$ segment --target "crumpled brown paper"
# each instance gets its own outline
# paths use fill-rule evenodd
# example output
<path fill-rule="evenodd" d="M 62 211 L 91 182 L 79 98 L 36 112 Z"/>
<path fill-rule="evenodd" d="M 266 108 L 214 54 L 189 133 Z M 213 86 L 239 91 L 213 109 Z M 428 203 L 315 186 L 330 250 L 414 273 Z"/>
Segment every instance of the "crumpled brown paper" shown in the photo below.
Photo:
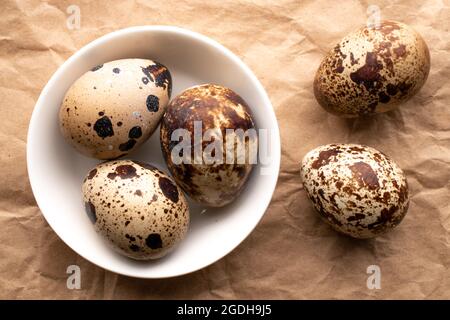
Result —
<path fill-rule="evenodd" d="M 448 84 L 450 71 L 449 50 L 450 9 L 445 1 L 374 1 L 380 8 L 382 18 L 403 21 L 420 31 L 430 48 L 432 63 L 429 79 L 421 91 L 397 111 L 362 120 L 344 120 L 328 114 L 319 107 L 313 96 L 312 84 L 315 71 L 325 53 L 345 34 L 366 23 L 367 7 L 358 1 L 281 1 L 277 0 L 219 1 L 181 0 L 167 1 L 30 1 L 4 0 L 2 4 L 0 24 L 0 93 L 2 114 L 0 118 L 0 177 L 0 298 L 122 298 L 126 299 L 211 298 L 283 298 L 287 299 L 336 298 L 450 298 L 450 207 L 449 203 L 450 159 L 450 91 Z M 279 181 L 272 202 L 260 224 L 240 246 L 225 258 L 205 269 L 182 277 L 160 280 L 140 280 L 113 274 L 97 267 L 80 257 L 63 243 L 46 223 L 32 195 L 26 171 L 26 133 L 32 110 L 40 92 L 55 70 L 75 51 L 101 35 L 127 26 L 153 24 L 174 25 L 200 32 L 218 41 L 236 53 L 254 72 L 267 90 L 277 114 L 282 137 L 282 161 Z M 319 145 L 333 142 L 363 143 L 382 150 L 393 158 L 406 172 L 412 195 L 409 214 L 394 232 L 370 241 L 357 241 L 338 235 L 320 220 L 305 196 L 299 177 L 299 162 L 307 151 Z M 81 268 L 81 290 L 68 290 L 66 268 L 73 263 Z M 367 267 L 377 265 L 381 270 L 381 289 L 367 289 Z M 78 5 L 81 14 L 80 29 L 68 29 L 69 5 Z"/>

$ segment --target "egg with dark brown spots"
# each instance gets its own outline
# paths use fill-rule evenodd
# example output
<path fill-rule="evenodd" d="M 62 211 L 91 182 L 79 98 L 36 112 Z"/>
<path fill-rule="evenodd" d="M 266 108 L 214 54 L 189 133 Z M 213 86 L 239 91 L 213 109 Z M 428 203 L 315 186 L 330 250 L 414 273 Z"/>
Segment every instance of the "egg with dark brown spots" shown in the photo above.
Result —
<path fill-rule="evenodd" d="M 70 88 L 66 94 L 60 108 L 59 116 L 61 132 L 66 140 L 82 154 L 99 159 L 113 159 L 123 156 L 136 149 L 148 139 L 158 126 L 170 98 L 172 83 L 170 72 L 165 66 L 155 61 L 143 59 L 123 59 L 106 63 L 95 67 L 79 78 Z"/>
<path fill-rule="evenodd" d="M 82 190 L 86 213 L 98 233 L 105 237 L 112 247 L 120 253 L 133 259 L 144 260 L 160 258 L 172 251 L 186 235 L 190 219 L 188 205 L 183 194 L 170 177 L 155 167 L 146 163 L 128 160 L 116 160 L 99 164 L 88 173 L 83 183 Z"/>
<path fill-rule="evenodd" d="M 303 159 L 301 166 L 301 177 L 305 191 L 321 218 L 339 232 L 355 238 L 371 238 L 387 232 L 397 226 L 407 213 L 409 203 L 408 186 L 404 173 L 396 163 L 381 152 L 368 146 L 353 144 L 331 144 L 318 147 L 307 153 Z"/>
<path fill-rule="evenodd" d="M 428 47 L 420 34 L 410 27 L 402 23 L 391 21 L 382 21 L 378 27 L 365 27 L 351 33 L 342 39 L 326 56 L 321 63 L 314 80 L 314 93 L 317 100 L 324 109 L 336 115 L 349 118 L 390 111 L 416 94 L 424 84 L 428 76 L 430 68 L 430 57 Z"/>
<path fill-rule="evenodd" d="M 250 109 L 246 102 L 236 93 L 231 89 L 218 85 L 206 84 L 187 89 L 171 101 L 161 123 L 160 135 L 162 151 L 169 170 L 179 186 L 195 201 L 206 206 L 219 207 L 226 205 L 236 199 L 244 187 L 249 177 L 256 160 L 258 137 Z"/>

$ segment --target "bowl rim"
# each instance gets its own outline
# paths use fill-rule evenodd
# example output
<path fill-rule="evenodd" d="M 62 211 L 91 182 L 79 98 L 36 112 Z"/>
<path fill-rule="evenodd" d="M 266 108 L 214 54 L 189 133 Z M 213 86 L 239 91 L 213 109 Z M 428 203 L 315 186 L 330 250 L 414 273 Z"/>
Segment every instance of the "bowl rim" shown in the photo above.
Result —
<path fill-rule="evenodd" d="M 258 79 L 248 66 L 236 55 L 230 50 L 215 40 L 194 31 L 188 29 L 175 26 L 161 25 L 144 25 L 129 27 L 113 31 L 91 41 L 75 52 L 62 64 L 58 67 L 42 90 L 37 100 L 33 109 L 28 129 L 27 138 L 26 155 L 28 176 L 33 194 L 37 205 L 41 213 L 48 224 L 61 240 L 73 251 L 84 259 L 97 266 L 105 270 L 118 274 L 134 278 L 149 279 L 158 279 L 171 278 L 181 276 L 195 272 L 205 268 L 217 262 L 233 251 L 237 247 L 246 239 L 259 223 L 266 212 L 268 207 L 271 202 L 277 183 L 279 174 L 281 158 L 281 141 L 280 133 L 275 111 L 266 91 Z M 34 137 L 32 133 L 36 131 L 38 126 L 37 115 L 44 106 L 44 101 L 60 77 L 64 74 L 67 67 L 79 58 L 97 46 L 128 34 L 140 32 L 163 32 L 172 33 L 192 39 L 213 47 L 218 50 L 228 58 L 238 65 L 251 80 L 257 91 L 266 105 L 270 107 L 268 116 L 273 119 L 269 120 L 273 126 L 271 129 L 274 135 L 273 144 L 273 152 L 271 158 L 271 167 L 273 171 L 270 188 L 271 196 L 264 200 L 264 210 L 260 217 L 254 221 L 254 224 L 247 233 L 242 235 L 241 240 L 229 250 L 224 250 L 223 254 L 200 267 L 170 275 L 151 277 L 137 274 L 123 270 L 119 270 L 109 265 L 100 265 L 97 261 L 93 261 L 73 248 L 66 239 L 63 232 L 53 227 L 52 220 L 41 208 L 43 202 L 36 197 L 37 184 L 33 176 L 33 168 L 31 155 L 33 154 Z"/>

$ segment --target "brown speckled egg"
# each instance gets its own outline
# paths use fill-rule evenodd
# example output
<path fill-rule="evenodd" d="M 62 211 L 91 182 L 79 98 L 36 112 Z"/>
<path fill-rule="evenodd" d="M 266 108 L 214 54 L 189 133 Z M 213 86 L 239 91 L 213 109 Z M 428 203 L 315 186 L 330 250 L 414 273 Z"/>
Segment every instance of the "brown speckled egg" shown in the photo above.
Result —
<path fill-rule="evenodd" d="M 409 204 L 408 187 L 405 175 L 395 162 L 379 151 L 367 146 L 352 144 L 331 144 L 318 147 L 307 153 L 302 162 L 301 169 L 301 176 L 305 191 L 323 220 L 341 233 L 357 238 L 370 238 L 386 232 L 397 226 L 405 216 Z"/>
<path fill-rule="evenodd" d="M 172 250 L 186 236 L 190 217 L 187 203 L 183 194 L 169 176 L 151 165 L 142 162 L 127 160 L 117 160 L 102 163 L 98 165 L 88 173 L 83 183 L 82 190 L 86 211 L 94 226 L 96 231 L 106 238 L 115 250 L 133 259 L 143 260 L 160 258 Z"/>
<path fill-rule="evenodd" d="M 106 63 L 98 66 L 87 72 L 74 83 L 66 94 L 60 108 L 59 118 L 61 131 L 66 140 L 82 154 L 100 159 L 114 159 L 127 154 L 147 140 L 157 127 L 170 98 L 172 82 L 170 73 L 166 67 L 152 60 L 136 59 L 124 59 Z"/>
<path fill-rule="evenodd" d="M 244 186 L 252 170 L 257 150 L 257 134 L 250 110 L 247 104 L 240 96 L 230 89 L 218 85 L 206 84 L 187 89 L 171 101 L 162 120 L 160 135 L 162 151 L 170 172 L 180 187 L 193 199 L 202 205 L 217 207 L 223 206 L 233 201 L 238 195 Z M 187 136 L 189 142 L 181 138 L 171 137 L 180 131 L 176 129 L 181 129 Z M 182 150 L 178 149 L 180 140 L 190 148 Z M 216 141 L 222 147 L 216 148 L 211 146 L 212 141 Z M 238 129 L 248 134 L 247 138 L 239 134 Z M 183 159 L 179 161 L 174 161 L 174 157 L 182 155 Z M 203 137 L 203 142 L 196 138 L 196 131 L 198 136 Z M 236 133 L 236 135 L 229 134 L 230 131 Z M 245 150 L 242 153 L 236 150 Z"/>
<path fill-rule="evenodd" d="M 389 111 L 408 99 L 418 92 L 425 82 L 430 71 L 430 55 L 426 44 L 422 38 L 415 30 L 404 24 L 392 21 L 383 21 L 378 28 L 365 27 L 346 36 L 331 50 L 323 60 L 316 74 L 314 84 L 314 92 L 317 100 L 324 109 L 334 114 L 345 117 L 354 117 Z"/>

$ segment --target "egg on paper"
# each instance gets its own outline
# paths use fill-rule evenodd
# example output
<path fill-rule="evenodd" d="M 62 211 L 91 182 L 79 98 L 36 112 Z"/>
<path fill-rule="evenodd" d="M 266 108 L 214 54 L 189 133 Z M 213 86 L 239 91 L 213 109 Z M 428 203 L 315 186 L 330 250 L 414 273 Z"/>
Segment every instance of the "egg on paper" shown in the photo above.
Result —
<path fill-rule="evenodd" d="M 402 23 L 391 21 L 382 21 L 379 27 L 365 27 L 344 37 L 326 56 L 321 63 L 314 80 L 314 93 L 317 100 L 324 109 L 336 115 L 349 118 L 389 111 L 393 109 L 410 98 L 419 91 L 426 81 L 430 68 L 430 57 L 428 47 L 420 35 L 412 28 Z"/>
<path fill-rule="evenodd" d="M 338 231 L 355 238 L 371 238 L 391 230 L 399 224 L 407 213 L 409 203 L 408 186 L 405 175 L 398 165 L 381 152 L 368 146 L 353 144 L 331 144 L 318 147 L 307 153 L 303 159 L 301 166 L 301 177 L 305 191 L 322 219 Z"/>

